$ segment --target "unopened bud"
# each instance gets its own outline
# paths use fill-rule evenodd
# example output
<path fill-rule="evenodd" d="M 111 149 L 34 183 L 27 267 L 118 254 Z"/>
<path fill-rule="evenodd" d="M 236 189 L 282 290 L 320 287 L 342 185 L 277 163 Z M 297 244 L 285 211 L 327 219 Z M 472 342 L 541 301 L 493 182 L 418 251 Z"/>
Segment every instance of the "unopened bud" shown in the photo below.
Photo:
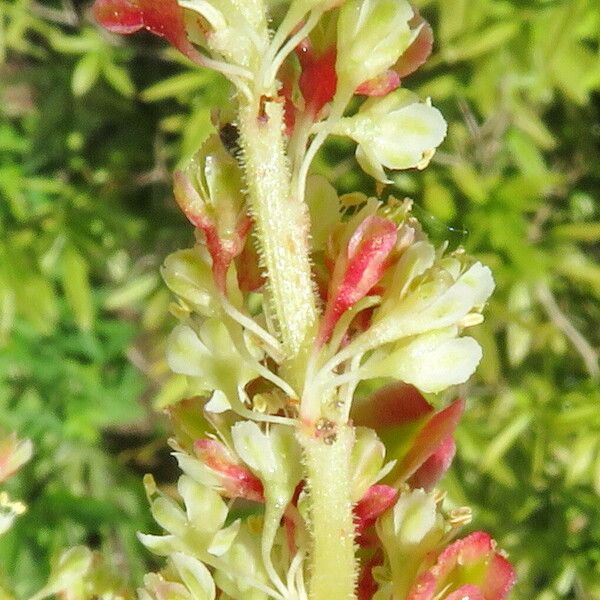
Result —
<path fill-rule="evenodd" d="M 338 20 L 338 36 L 336 69 L 338 77 L 338 90 L 342 93 L 352 92 L 364 82 L 376 78 L 392 66 L 413 41 L 415 34 L 411 29 L 409 23 L 414 16 L 414 12 L 407 0 L 347 0 L 341 8 Z"/>

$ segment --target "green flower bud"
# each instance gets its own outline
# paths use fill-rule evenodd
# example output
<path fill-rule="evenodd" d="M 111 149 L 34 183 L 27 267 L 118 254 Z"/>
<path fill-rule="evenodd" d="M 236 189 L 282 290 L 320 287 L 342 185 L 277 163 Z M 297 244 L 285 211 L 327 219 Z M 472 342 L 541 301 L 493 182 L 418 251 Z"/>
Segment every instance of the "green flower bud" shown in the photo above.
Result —
<path fill-rule="evenodd" d="M 414 16 L 414 11 L 407 0 L 347 0 L 340 9 L 338 20 L 338 30 L 336 70 L 338 78 L 338 93 L 346 95 L 353 92 L 362 83 L 379 75 L 396 63 L 401 54 L 409 47 L 418 32 L 410 29 L 409 22 Z"/>
<path fill-rule="evenodd" d="M 167 257 L 161 270 L 162 277 L 167 285 L 172 291 L 197 312 L 205 316 L 214 316 L 217 310 L 216 299 L 218 295 L 210 266 L 201 257 L 199 248 L 192 248 L 175 252 Z"/>
<path fill-rule="evenodd" d="M 167 349 L 167 360 L 170 367 L 174 372 L 199 378 L 200 388 L 206 391 L 221 390 L 230 398 L 236 398 L 238 385 L 243 385 L 257 375 L 247 364 L 237 352 L 224 324 L 217 319 L 209 318 L 200 326 L 198 334 L 187 325 L 180 325 L 175 328 L 169 337 Z"/>
<path fill-rule="evenodd" d="M 437 147 L 445 138 L 447 126 L 440 112 L 428 102 L 420 102 L 416 95 L 404 89 L 400 89 L 382 98 L 373 98 L 366 101 L 355 116 L 340 119 L 333 128 L 333 133 L 350 137 L 358 143 L 356 157 L 362 168 L 379 181 L 390 183 L 382 167 L 393 169 L 426 168 Z"/>

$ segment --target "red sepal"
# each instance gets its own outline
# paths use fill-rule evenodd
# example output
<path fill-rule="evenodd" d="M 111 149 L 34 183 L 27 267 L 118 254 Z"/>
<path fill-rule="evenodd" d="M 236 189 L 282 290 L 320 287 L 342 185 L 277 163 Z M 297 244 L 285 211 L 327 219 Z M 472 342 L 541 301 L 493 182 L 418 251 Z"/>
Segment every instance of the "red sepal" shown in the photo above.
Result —
<path fill-rule="evenodd" d="M 415 473 L 443 444 L 448 436 L 452 436 L 457 426 L 464 409 L 465 403 L 463 399 L 458 399 L 441 411 L 433 415 L 427 422 L 414 439 L 411 447 L 393 473 L 402 482 Z"/>
<path fill-rule="evenodd" d="M 354 404 L 352 408 L 352 419 L 355 425 L 366 427 L 380 431 L 397 427 L 415 422 L 433 412 L 433 408 L 425 399 L 415 386 L 398 382 L 396 382 L 385 386 L 376 391 L 365 400 Z"/>
<path fill-rule="evenodd" d="M 265 502 L 262 482 L 247 468 L 243 466 L 225 445 L 218 441 L 210 439 L 202 439 L 195 442 L 194 447 L 196 454 L 200 460 L 216 474 L 226 496 L 230 498 L 242 498 L 260 503 Z"/>
<path fill-rule="evenodd" d="M 323 107 L 332 100 L 335 94 L 337 86 L 337 76 L 335 68 L 336 58 L 336 47 L 330 47 L 318 56 L 312 47 L 310 40 L 307 38 L 297 46 L 296 51 L 302 70 L 299 79 L 299 87 L 305 101 L 306 110 L 315 119 Z"/>
<path fill-rule="evenodd" d="M 410 478 L 408 482 L 413 489 L 420 488 L 430 491 L 441 478 L 444 473 L 449 469 L 456 452 L 456 444 L 451 433 L 441 443 L 435 451 L 417 470 Z"/>
<path fill-rule="evenodd" d="M 397 239 L 396 225 L 390 220 L 372 214 L 363 220 L 352 234 L 345 249 L 342 249 L 336 260 L 328 291 L 328 299 L 318 339 L 323 343 L 328 339 L 341 315 L 349 308 L 368 294 L 381 278 L 387 266 L 388 257 L 393 250 Z"/>
<path fill-rule="evenodd" d="M 390 481 L 399 482 L 408 481 L 413 488 L 422 487 L 428 490 L 433 487 L 449 467 L 454 456 L 455 450 L 453 435 L 464 409 L 464 401 L 459 399 L 437 413 L 414 386 L 397 382 L 384 387 L 354 406 L 351 414 L 354 425 L 368 427 L 383 434 L 396 429 L 414 437 L 407 445 L 407 449 L 389 476 Z M 417 433 L 411 432 L 411 428 L 419 428 Z"/>
<path fill-rule="evenodd" d="M 204 64 L 204 58 L 191 43 L 187 37 L 182 8 L 178 5 L 177 0 L 96 0 L 93 9 L 96 20 L 103 26 L 114 33 L 123 34 L 130 34 L 144 28 L 154 34 L 165 38 L 181 52 L 193 61 L 199 64 Z"/>
<path fill-rule="evenodd" d="M 365 494 L 356 504 L 353 509 L 355 529 L 358 543 L 362 546 L 361 539 L 362 536 L 368 528 L 375 524 L 377 518 L 390 508 L 396 503 L 399 493 L 395 488 L 385 485 L 372 485 Z"/>

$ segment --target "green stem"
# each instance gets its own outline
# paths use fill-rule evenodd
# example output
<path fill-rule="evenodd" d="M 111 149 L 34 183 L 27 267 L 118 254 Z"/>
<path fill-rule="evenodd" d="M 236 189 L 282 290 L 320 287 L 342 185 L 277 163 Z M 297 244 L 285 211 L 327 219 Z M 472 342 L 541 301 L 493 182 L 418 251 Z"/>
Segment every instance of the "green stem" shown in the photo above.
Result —
<path fill-rule="evenodd" d="M 341 426 L 336 433 L 335 441 L 298 434 L 305 451 L 305 464 L 308 475 L 307 485 L 309 489 L 311 529 L 313 540 L 311 552 L 311 564 L 309 596 L 310 600 L 349 600 L 355 598 L 356 566 L 354 547 L 354 527 L 352 519 L 350 457 L 354 439 L 353 429 L 348 426 Z"/>
<path fill-rule="evenodd" d="M 291 194 L 289 165 L 285 150 L 283 132 L 283 106 L 280 102 L 264 101 L 262 106 L 241 106 L 239 120 L 241 140 L 244 151 L 246 178 L 250 207 L 254 217 L 261 259 L 266 271 L 270 301 L 269 309 L 273 316 L 287 356 L 295 357 L 307 343 L 316 321 L 317 313 L 309 256 L 309 218 L 305 203 Z"/>
<path fill-rule="evenodd" d="M 289 163 L 285 148 L 282 104 L 263 97 L 252 103 L 242 105 L 239 114 L 240 138 L 244 155 L 248 200 L 254 219 L 261 260 L 266 273 L 269 299 L 268 311 L 275 323 L 287 359 L 282 366 L 289 380 L 300 392 L 304 386 L 305 358 L 314 341 L 318 314 L 310 262 L 308 209 L 305 202 L 292 191 Z M 305 477 L 309 491 L 312 541 L 309 558 L 309 596 L 311 600 L 348 600 L 354 598 L 357 565 L 354 553 L 354 531 L 352 515 L 350 457 L 354 438 L 352 427 L 345 424 L 334 425 L 336 434 L 323 436 L 317 427 L 321 400 L 309 422 L 303 421 L 298 428 L 298 438 L 304 449 Z"/>

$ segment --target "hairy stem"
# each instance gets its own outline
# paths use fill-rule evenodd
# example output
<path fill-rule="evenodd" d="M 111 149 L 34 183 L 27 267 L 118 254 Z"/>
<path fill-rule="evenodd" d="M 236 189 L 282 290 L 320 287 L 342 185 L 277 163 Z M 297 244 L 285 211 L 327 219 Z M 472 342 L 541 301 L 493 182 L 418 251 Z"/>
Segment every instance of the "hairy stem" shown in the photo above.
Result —
<path fill-rule="evenodd" d="M 313 544 L 311 556 L 310 585 L 309 594 L 310 600 L 348 600 L 355 598 L 356 570 L 354 551 L 354 527 L 352 519 L 350 457 L 354 439 L 353 429 L 348 426 L 341 426 L 334 437 L 327 441 L 313 437 L 298 434 L 305 451 L 306 468 L 309 475 L 307 482 L 311 504 L 310 515 Z"/>
<path fill-rule="evenodd" d="M 290 172 L 284 146 L 283 131 L 283 107 L 281 103 L 270 101 L 257 102 L 253 105 L 241 106 L 239 118 L 241 140 L 244 152 L 245 166 L 249 200 L 255 223 L 261 259 L 267 276 L 270 305 L 269 309 L 273 316 L 287 356 L 292 357 L 298 354 L 308 341 L 316 320 L 317 313 L 310 268 L 308 239 L 309 229 L 308 211 L 302 199 L 293 196 L 290 187 Z"/>
<path fill-rule="evenodd" d="M 286 358 L 282 368 L 300 393 L 304 387 L 305 357 L 314 341 L 318 314 L 310 263 L 308 211 L 304 199 L 295 194 L 291 186 L 289 165 L 285 150 L 282 103 L 263 98 L 241 106 L 239 116 L 240 137 L 243 150 L 249 203 L 255 222 L 258 245 L 268 284 L 268 309 L 273 318 Z M 355 597 L 356 563 L 354 552 L 354 530 L 352 516 L 350 458 L 353 441 L 353 429 L 345 424 L 338 425 L 334 436 L 323 438 L 317 428 L 318 404 L 311 422 L 299 422 L 298 437 L 304 449 L 305 477 L 309 491 L 312 543 L 309 558 L 309 596 L 311 600 L 348 600 Z"/>

